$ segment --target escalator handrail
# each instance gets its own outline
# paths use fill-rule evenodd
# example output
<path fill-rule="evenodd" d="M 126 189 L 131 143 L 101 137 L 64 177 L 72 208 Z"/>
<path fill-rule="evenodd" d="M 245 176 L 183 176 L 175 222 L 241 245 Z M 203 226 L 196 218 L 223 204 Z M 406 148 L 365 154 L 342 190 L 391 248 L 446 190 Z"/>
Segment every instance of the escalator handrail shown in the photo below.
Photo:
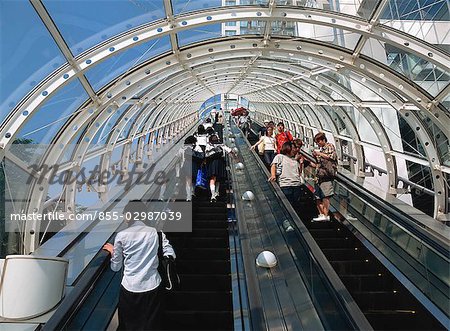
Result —
<path fill-rule="evenodd" d="M 370 191 L 358 184 L 354 182 L 346 176 L 338 172 L 337 180 L 359 197 L 366 201 L 381 212 L 389 219 L 394 220 L 406 230 L 418 239 L 448 259 L 450 259 L 449 243 L 431 233 L 419 223 L 412 216 L 405 213 L 394 206 L 387 203 Z"/>

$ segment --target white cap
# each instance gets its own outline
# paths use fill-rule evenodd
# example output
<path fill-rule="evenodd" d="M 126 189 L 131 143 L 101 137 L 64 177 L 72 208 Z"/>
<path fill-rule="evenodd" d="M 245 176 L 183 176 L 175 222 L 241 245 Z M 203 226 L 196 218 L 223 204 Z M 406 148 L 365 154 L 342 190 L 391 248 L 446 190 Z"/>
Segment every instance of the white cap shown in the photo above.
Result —
<path fill-rule="evenodd" d="M 271 122 L 267 119 L 266 119 L 262 122 L 264 123 L 268 123 Z"/>
<path fill-rule="evenodd" d="M 254 200 L 255 199 L 255 195 L 251 191 L 247 191 L 242 195 L 242 199 L 248 201 Z"/>
<path fill-rule="evenodd" d="M 263 251 L 257 256 L 256 260 L 256 264 L 260 267 L 269 268 L 271 268 L 277 265 L 277 259 L 275 255 L 270 251 L 265 250 L 267 251 Z"/>

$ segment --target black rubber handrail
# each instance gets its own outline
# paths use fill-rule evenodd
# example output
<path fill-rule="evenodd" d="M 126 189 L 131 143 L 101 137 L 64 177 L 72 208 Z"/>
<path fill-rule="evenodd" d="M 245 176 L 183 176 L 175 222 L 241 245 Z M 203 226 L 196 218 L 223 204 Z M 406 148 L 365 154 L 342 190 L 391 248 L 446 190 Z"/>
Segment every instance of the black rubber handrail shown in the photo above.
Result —
<path fill-rule="evenodd" d="M 351 191 L 378 210 L 386 217 L 389 219 L 394 220 L 406 230 L 421 241 L 448 259 L 450 258 L 449 244 L 445 242 L 440 238 L 432 235 L 424 226 L 416 221 L 413 217 L 398 209 L 394 206 L 387 203 L 382 199 L 345 176 L 345 175 L 339 173 L 336 179 Z"/>

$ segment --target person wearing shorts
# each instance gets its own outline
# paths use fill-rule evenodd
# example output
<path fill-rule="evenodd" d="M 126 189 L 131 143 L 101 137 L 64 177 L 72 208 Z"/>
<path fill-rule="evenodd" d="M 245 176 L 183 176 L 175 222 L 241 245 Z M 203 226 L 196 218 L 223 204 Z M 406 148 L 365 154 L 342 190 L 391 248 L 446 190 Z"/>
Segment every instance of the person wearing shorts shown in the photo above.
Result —
<path fill-rule="evenodd" d="M 330 199 L 334 194 L 333 183 L 336 175 L 337 163 L 337 157 L 335 148 L 333 144 L 327 142 L 327 138 L 322 131 L 315 135 L 314 140 L 320 148 L 313 151 L 313 155 L 317 161 L 314 165 L 317 167 L 317 183 L 315 189 L 316 204 L 319 213 L 318 217 L 312 219 L 314 221 L 329 221 L 330 219 L 329 213 L 330 205 Z"/>

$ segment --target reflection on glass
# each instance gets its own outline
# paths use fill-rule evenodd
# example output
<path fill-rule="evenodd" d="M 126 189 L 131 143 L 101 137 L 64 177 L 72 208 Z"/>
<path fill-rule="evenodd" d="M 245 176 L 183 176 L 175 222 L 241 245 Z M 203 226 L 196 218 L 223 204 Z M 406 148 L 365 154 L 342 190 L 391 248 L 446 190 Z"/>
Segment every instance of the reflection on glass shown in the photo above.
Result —
<path fill-rule="evenodd" d="M 210 24 L 212 25 L 207 25 L 192 29 L 182 31 L 177 34 L 178 40 L 179 45 L 182 46 L 200 41 L 210 39 L 221 37 L 222 35 L 221 28 L 222 30 L 221 24 Z"/>
<path fill-rule="evenodd" d="M 165 14 L 163 0 L 139 1 L 110 0 L 96 1 L 80 1 L 76 0 L 60 1 L 45 0 L 44 4 L 60 30 L 72 52 L 75 56 L 95 45 L 122 32 L 129 30 L 145 23 L 164 18 Z"/>
<path fill-rule="evenodd" d="M 29 175 L 11 161 L 6 158 L 0 165 L 0 216 L 2 216 L 0 219 L 0 255 L 2 259 L 9 254 L 24 254 L 22 243 L 25 227 L 25 222 L 21 220 L 13 220 L 10 215 L 22 211 L 27 200 L 27 195 L 29 187 L 26 183 Z M 24 152 L 26 149 L 23 144 Z"/>
<path fill-rule="evenodd" d="M 423 58 L 414 54 L 398 48 L 388 43 L 384 43 L 371 38 L 366 43 L 362 52 L 365 55 L 372 57 L 385 64 L 423 88 L 427 92 L 434 96 L 444 89 L 450 79 L 450 73 Z M 403 87 L 399 87 L 400 91 Z"/>
<path fill-rule="evenodd" d="M 89 97 L 77 79 L 70 83 L 59 90 L 54 95 L 50 96 L 46 102 L 37 110 L 33 114 L 32 119 L 26 122 L 17 135 L 17 138 L 24 138 L 29 139 L 36 144 L 46 144 L 50 143 L 60 129 L 72 115 L 75 110 Z M 73 132 L 77 131 L 78 127 L 74 126 L 68 130 Z M 36 157 L 40 158 L 42 155 L 36 153 Z"/>
<path fill-rule="evenodd" d="M 125 73 L 131 68 L 153 57 L 168 51 L 171 47 L 169 37 L 165 35 L 165 37 L 150 41 L 128 49 L 113 56 L 105 60 L 86 72 L 86 76 L 96 92 L 112 80 Z"/>
<path fill-rule="evenodd" d="M 65 146 L 65 149 L 63 154 L 60 160 L 60 164 L 61 163 L 67 162 L 71 160 L 73 155 L 72 155 L 79 142 L 81 136 L 86 128 L 86 125 L 75 137 L 70 144 Z"/>
<path fill-rule="evenodd" d="M 319 9 L 329 11 L 337 12 L 349 15 L 358 16 L 365 19 L 369 19 L 377 6 L 378 0 L 363 1 L 359 0 L 351 0 L 347 1 L 337 0 L 338 1 L 330 0 L 278 0 L 277 3 L 279 2 L 286 5 L 292 5 L 292 4 L 304 7 Z"/>
<path fill-rule="evenodd" d="M 358 41 L 361 36 L 359 34 L 344 30 L 331 27 L 317 25 L 313 25 L 308 23 L 297 23 L 295 35 L 300 37 L 312 39 L 321 41 L 329 43 L 350 49 L 354 49 Z"/>
<path fill-rule="evenodd" d="M 117 122 L 120 118 L 125 110 L 132 106 L 129 105 L 124 105 L 113 112 L 112 108 L 107 108 L 107 112 L 112 115 L 103 123 L 96 122 L 94 125 L 97 131 L 94 137 L 91 141 L 91 146 L 90 144 L 89 149 L 95 149 L 102 146 L 108 142 L 108 138 L 111 134 L 117 127 Z"/>
<path fill-rule="evenodd" d="M 14 108 L 24 96 L 44 78 L 58 67 L 65 63 L 65 59 L 62 56 L 57 46 L 31 5 L 29 1 L 0 1 L 0 19 L 1 39 L 0 56 L 1 60 L 0 69 L 2 82 L 0 85 L 0 122 L 5 119 L 10 110 Z"/>
<path fill-rule="evenodd" d="M 192 11 L 222 6 L 222 0 L 172 0 L 173 11 L 176 15 Z M 232 2 L 227 0 L 226 5 L 236 5 L 236 1 Z"/>

